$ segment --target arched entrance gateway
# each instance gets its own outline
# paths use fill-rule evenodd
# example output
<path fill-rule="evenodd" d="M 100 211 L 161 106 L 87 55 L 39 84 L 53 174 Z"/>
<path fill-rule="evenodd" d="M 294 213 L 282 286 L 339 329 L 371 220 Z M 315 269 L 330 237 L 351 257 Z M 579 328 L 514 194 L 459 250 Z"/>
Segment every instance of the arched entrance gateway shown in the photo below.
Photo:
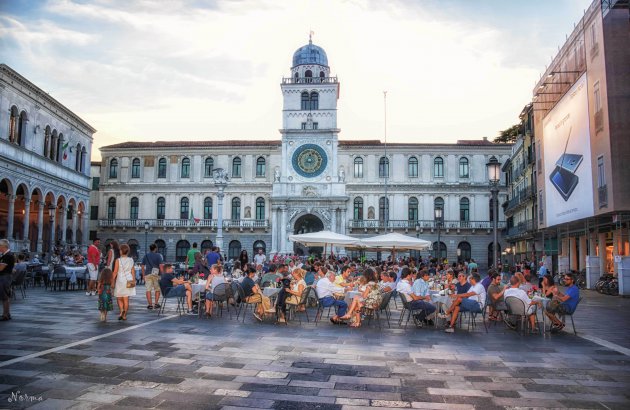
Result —
<path fill-rule="evenodd" d="M 324 225 L 321 219 L 312 214 L 306 214 L 297 219 L 294 226 L 294 234 L 301 234 L 317 232 L 324 230 Z M 294 254 L 301 256 L 313 254 L 322 254 L 323 250 L 323 247 L 308 247 L 294 242 Z"/>

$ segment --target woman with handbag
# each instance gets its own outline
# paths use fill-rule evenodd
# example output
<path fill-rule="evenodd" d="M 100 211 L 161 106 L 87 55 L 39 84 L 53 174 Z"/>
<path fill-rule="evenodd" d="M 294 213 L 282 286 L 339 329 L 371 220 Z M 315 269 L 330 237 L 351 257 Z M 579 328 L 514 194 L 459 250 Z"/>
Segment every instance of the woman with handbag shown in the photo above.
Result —
<path fill-rule="evenodd" d="M 120 257 L 114 263 L 114 268 L 112 286 L 114 289 L 114 295 L 117 299 L 117 303 L 120 311 L 120 315 L 118 320 L 126 320 L 129 307 L 129 296 L 136 296 L 136 290 L 135 288 L 136 284 L 135 275 L 132 273 L 134 268 L 134 262 L 132 258 L 128 256 L 130 248 L 127 244 L 120 245 Z"/>

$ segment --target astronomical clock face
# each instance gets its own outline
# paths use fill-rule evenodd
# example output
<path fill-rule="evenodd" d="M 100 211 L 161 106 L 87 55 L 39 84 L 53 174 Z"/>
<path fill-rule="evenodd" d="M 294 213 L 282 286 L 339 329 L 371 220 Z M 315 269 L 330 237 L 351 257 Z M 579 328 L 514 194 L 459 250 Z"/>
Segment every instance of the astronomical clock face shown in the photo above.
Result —
<path fill-rule="evenodd" d="M 298 174 L 304 177 L 311 178 L 320 175 L 326 167 L 327 163 L 327 156 L 324 150 L 320 146 L 313 144 L 304 144 L 296 149 L 293 155 L 292 160 L 293 167 Z"/>

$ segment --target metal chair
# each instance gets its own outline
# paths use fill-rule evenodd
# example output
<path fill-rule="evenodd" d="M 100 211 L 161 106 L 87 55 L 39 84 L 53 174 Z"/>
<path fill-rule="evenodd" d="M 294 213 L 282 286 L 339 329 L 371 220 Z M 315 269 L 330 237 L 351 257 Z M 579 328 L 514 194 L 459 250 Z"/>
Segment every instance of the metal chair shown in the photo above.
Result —
<path fill-rule="evenodd" d="M 529 317 L 528 309 L 525 305 L 522 300 L 516 297 L 512 296 L 505 297 L 505 302 L 508 308 L 509 315 L 517 317 L 519 319 L 521 332 L 528 328 L 528 315 Z M 532 314 L 536 315 L 536 308 L 534 307 Z M 536 316 L 536 325 L 538 325 L 537 320 Z"/>
<path fill-rule="evenodd" d="M 50 279 L 51 290 L 57 290 L 57 285 L 61 289 L 63 284 L 67 281 L 67 273 L 65 267 L 62 265 L 55 265 L 53 269 L 53 273 L 51 274 Z"/>
<path fill-rule="evenodd" d="M 27 270 L 18 270 L 17 272 L 16 270 L 12 279 L 11 288 L 11 292 L 14 300 L 16 300 L 16 290 L 18 289 L 22 292 L 22 297 L 24 300 L 26 296 L 25 289 L 26 285 L 25 278 L 26 280 Z"/>
<path fill-rule="evenodd" d="M 164 311 L 167 301 L 174 298 L 177 300 L 177 305 L 176 312 L 181 316 L 185 310 L 185 296 L 181 297 L 182 296 L 168 296 L 168 292 L 160 285 L 160 289 L 162 296 L 162 303 L 158 312 L 158 317 L 162 315 Z"/>
<path fill-rule="evenodd" d="M 290 317 L 297 316 L 301 325 L 301 320 L 298 315 L 299 312 L 298 307 L 304 307 L 303 313 L 304 312 L 307 319 L 307 323 L 309 322 L 308 309 L 308 300 L 311 293 L 316 291 L 312 286 L 307 286 L 304 290 L 297 305 L 289 304 L 288 314 Z"/>
<path fill-rule="evenodd" d="M 217 310 L 222 318 L 223 307 L 223 303 L 226 303 L 226 308 L 229 314 L 231 320 L 231 313 L 229 307 L 229 303 L 230 299 L 234 300 L 233 294 L 231 286 L 227 283 L 221 283 L 214 287 L 212 292 L 213 302 L 217 302 Z"/>
<path fill-rule="evenodd" d="M 405 295 L 401 293 L 398 293 L 400 297 L 402 304 L 402 308 L 398 323 L 399 328 L 401 326 L 403 319 L 404 321 L 405 312 L 407 312 L 407 319 L 405 322 L 405 330 L 407 327 L 407 325 L 412 315 L 418 314 L 425 311 L 423 309 L 413 308 L 410 303 L 405 299 Z"/>
<path fill-rule="evenodd" d="M 573 312 L 560 315 L 560 319 L 564 324 L 565 322 L 565 317 L 568 316 L 571 318 L 571 321 L 575 336 L 577 333 L 574 323 L 573 316 L 575 313 L 579 304 L 582 300 L 582 297 L 579 297 L 578 303 L 577 303 L 575 308 L 573 311 Z"/>
<path fill-rule="evenodd" d="M 241 285 L 236 282 L 232 282 L 232 289 L 235 295 L 239 296 L 240 302 L 239 306 L 237 309 L 237 321 L 242 311 L 243 322 L 245 321 L 245 317 L 247 310 L 248 306 L 252 306 L 252 311 L 254 311 L 255 307 L 258 303 L 253 303 L 247 302 L 244 291 Z"/>

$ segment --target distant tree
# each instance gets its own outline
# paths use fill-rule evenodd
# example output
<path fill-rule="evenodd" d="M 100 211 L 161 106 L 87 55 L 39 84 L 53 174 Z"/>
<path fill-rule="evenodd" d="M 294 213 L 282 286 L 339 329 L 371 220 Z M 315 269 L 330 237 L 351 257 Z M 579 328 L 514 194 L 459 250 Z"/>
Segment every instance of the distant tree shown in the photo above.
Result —
<path fill-rule="evenodd" d="M 521 124 L 520 123 L 512 126 L 505 130 L 499 132 L 499 136 L 492 141 L 495 143 L 511 143 L 515 142 L 520 132 L 520 128 Z"/>

